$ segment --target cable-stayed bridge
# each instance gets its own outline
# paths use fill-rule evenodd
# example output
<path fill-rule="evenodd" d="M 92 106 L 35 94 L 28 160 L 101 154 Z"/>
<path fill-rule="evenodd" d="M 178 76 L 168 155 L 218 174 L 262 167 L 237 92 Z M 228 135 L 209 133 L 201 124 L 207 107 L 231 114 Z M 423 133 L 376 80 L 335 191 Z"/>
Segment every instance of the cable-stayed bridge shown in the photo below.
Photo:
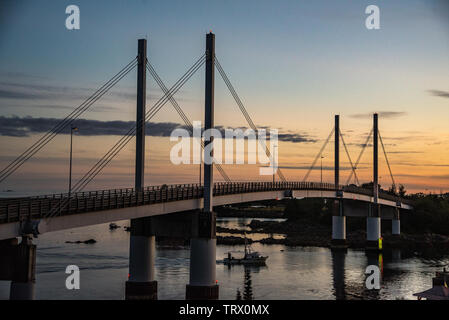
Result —
<path fill-rule="evenodd" d="M 219 73 L 251 129 L 257 132 L 256 126 L 215 54 L 215 34 L 209 33 L 206 37 L 206 51 L 170 88 L 166 87 L 147 57 L 147 40 L 141 39 L 138 43 L 138 55 L 81 104 L 7 166 L 0 171 L 0 183 L 6 180 L 25 163 L 74 122 L 132 70 L 137 68 L 137 121 L 68 192 L 43 196 L 6 199 L 0 199 L 0 253 L 4 262 L 0 272 L 0 280 L 12 280 L 11 298 L 32 298 L 34 294 L 35 254 L 36 246 L 32 244 L 32 237 L 41 233 L 127 219 L 131 219 L 129 274 L 125 295 L 127 299 L 157 299 L 157 282 L 154 278 L 155 235 L 188 236 L 191 240 L 190 281 L 186 288 L 186 299 L 217 299 L 219 290 L 215 277 L 216 232 L 214 206 L 263 200 L 287 198 L 324 198 L 333 201 L 332 243 L 334 248 L 344 248 L 346 244 L 346 216 L 363 216 L 367 218 L 367 249 L 378 250 L 378 244 L 381 237 L 381 219 L 391 219 L 393 234 L 400 235 L 400 211 L 411 210 L 413 203 L 394 194 L 380 190 L 378 182 L 378 142 L 380 142 L 394 187 L 396 184 L 378 126 L 378 115 L 373 114 L 373 126 L 356 161 L 352 161 L 340 127 L 339 116 L 335 115 L 335 124 L 302 181 L 289 181 L 279 168 L 277 172 L 280 181 L 262 182 L 255 178 L 253 182 L 232 181 L 219 163 L 203 164 L 204 184 L 145 186 L 144 178 L 145 156 L 145 126 L 169 101 L 189 129 L 193 130 L 193 124 L 173 97 L 195 73 L 205 65 L 205 117 L 204 130 L 214 129 L 214 103 L 215 69 Z M 134 188 L 88 191 L 84 190 L 135 136 L 136 140 L 135 180 Z M 334 137 L 334 184 L 308 181 L 309 176 L 333 135 Z M 357 166 L 371 138 L 373 146 L 373 179 L 372 188 L 368 189 L 349 183 L 353 177 L 358 185 Z M 147 70 L 164 94 L 148 111 L 146 105 Z M 345 184 L 340 184 L 340 140 L 351 165 L 351 174 Z M 274 158 L 267 145 L 259 141 L 268 158 Z M 224 182 L 214 182 L 214 168 L 222 177 Z M 213 139 L 206 137 L 201 146 L 205 151 Z M 22 242 L 18 244 L 17 237 L 22 237 Z"/>

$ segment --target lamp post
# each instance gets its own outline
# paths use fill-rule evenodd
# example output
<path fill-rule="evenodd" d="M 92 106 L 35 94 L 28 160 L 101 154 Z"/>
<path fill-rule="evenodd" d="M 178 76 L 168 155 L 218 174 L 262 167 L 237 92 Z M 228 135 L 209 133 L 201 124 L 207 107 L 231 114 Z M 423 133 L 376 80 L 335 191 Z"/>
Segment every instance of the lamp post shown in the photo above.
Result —
<path fill-rule="evenodd" d="M 201 175 L 202 177 L 202 153 L 200 150 L 200 156 L 199 171 L 199 183 L 200 187 L 202 183 L 201 179 L 202 179 Z"/>
<path fill-rule="evenodd" d="M 72 153 L 73 137 L 73 133 L 74 131 L 78 131 L 78 128 L 73 126 L 71 127 L 70 138 L 70 160 L 69 177 L 69 190 L 68 195 L 70 199 L 71 195 L 71 189 L 72 171 Z"/>
<path fill-rule="evenodd" d="M 274 155 L 272 155 L 273 159 L 273 161 L 275 161 L 277 153 L 276 154 L 277 150 L 277 146 L 278 147 L 276 143 L 273 147 Z M 274 170 L 276 163 L 274 163 L 272 164 L 273 168 L 273 186 L 275 182 L 275 172 Z"/>
<path fill-rule="evenodd" d="M 320 176 L 320 181 L 322 185 L 323 179 L 323 167 L 322 162 L 324 157 L 325 156 L 321 155 L 321 161 Z"/>

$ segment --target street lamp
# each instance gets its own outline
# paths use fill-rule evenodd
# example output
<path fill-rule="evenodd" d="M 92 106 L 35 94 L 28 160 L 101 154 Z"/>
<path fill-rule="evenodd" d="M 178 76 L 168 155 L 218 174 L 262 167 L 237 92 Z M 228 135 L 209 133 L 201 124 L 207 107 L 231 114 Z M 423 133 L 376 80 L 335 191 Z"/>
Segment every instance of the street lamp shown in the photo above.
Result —
<path fill-rule="evenodd" d="M 272 155 L 273 159 L 273 163 L 274 162 L 277 154 L 276 151 L 277 153 L 277 147 L 278 147 L 276 143 L 274 146 L 273 144 L 273 149 L 274 155 Z M 274 170 L 276 163 L 274 163 L 272 164 L 273 168 L 273 186 L 275 182 L 275 170 Z"/>
<path fill-rule="evenodd" d="M 320 174 L 321 178 L 320 179 L 322 185 L 323 179 L 323 168 L 322 161 L 324 160 L 322 160 L 324 157 L 325 156 L 321 155 L 321 165 Z"/>
<path fill-rule="evenodd" d="M 72 171 L 72 153 L 73 137 L 73 133 L 74 131 L 78 131 L 78 128 L 73 126 L 71 127 L 70 138 L 70 160 L 69 177 L 69 190 L 68 195 L 70 199 L 71 195 L 71 189 Z"/>

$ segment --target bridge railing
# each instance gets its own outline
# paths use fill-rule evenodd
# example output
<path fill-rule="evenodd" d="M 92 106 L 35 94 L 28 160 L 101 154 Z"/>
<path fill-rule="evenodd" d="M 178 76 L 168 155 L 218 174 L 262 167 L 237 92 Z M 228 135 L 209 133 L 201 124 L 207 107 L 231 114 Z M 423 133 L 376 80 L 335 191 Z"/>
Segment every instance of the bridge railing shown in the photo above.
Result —
<path fill-rule="evenodd" d="M 178 184 L 172 185 L 148 186 L 137 192 L 132 188 L 104 190 L 74 193 L 70 195 L 64 193 L 40 196 L 0 199 L 0 223 L 22 221 L 29 218 L 40 219 L 52 216 L 57 216 L 87 212 L 146 205 L 155 203 L 203 198 L 203 186 L 198 184 Z M 214 184 L 214 196 L 253 192 L 292 190 L 316 190 L 337 191 L 334 184 L 326 183 L 306 182 L 219 182 Z M 339 190 L 372 196 L 374 191 L 354 186 L 339 186 Z M 381 192 L 379 196 L 384 199 L 395 201 L 410 202 L 392 195 Z"/>

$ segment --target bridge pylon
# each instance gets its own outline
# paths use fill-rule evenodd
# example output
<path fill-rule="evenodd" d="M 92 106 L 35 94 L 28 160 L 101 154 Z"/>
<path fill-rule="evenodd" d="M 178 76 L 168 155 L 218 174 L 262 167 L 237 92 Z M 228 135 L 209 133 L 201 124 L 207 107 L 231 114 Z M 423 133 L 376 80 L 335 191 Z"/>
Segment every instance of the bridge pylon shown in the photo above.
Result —
<path fill-rule="evenodd" d="M 332 249 L 346 249 L 346 218 L 344 214 L 344 204 L 342 198 L 342 190 L 340 190 L 339 178 L 340 166 L 340 156 L 339 158 L 340 150 L 340 125 L 339 121 L 340 119 L 339 115 L 335 115 L 335 122 L 334 131 L 335 135 L 334 150 L 334 169 L 335 187 L 336 197 L 333 203 L 332 210 L 332 238 L 331 245 Z"/>
<path fill-rule="evenodd" d="M 157 283 L 154 279 L 155 270 L 155 236 L 152 228 L 151 217 L 145 217 L 131 220 L 130 249 L 129 256 L 129 273 L 125 288 L 125 299 L 130 300 L 153 300 L 157 299 Z M 146 71 L 147 49 L 147 39 L 138 39 L 138 46 L 137 92 L 136 142 L 135 177 L 135 188 L 136 198 L 141 198 L 144 185 L 145 153 L 145 125 L 146 103 Z"/>
<path fill-rule="evenodd" d="M 371 203 L 367 219 L 367 229 L 366 250 L 379 250 L 379 240 L 381 237 L 381 209 L 378 200 L 379 196 L 378 173 L 378 114 L 374 112 L 373 117 L 373 202 Z"/>
<path fill-rule="evenodd" d="M 213 144 L 213 137 L 209 137 L 205 136 L 204 161 L 204 206 L 203 211 L 194 215 L 192 225 L 192 236 L 190 242 L 190 278 L 189 283 L 186 287 L 186 299 L 191 300 L 204 300 L 208 299 L 213 300 L 218 299 L 219 291 L 219 287 L 216 280 L 216 213 L 213 212 L 213 162 L 207 163 L 206 159 L 212 159 L 213 155 L 213 150 L 210 154 L 206 154 L 208 144 Z M 215 60 L 215 36 L 211 31 L 206 37 L 206 57 L 205 80 L 205 119 L 204 130 L 212 129 L 214 126 L 214 82 Z"/>

